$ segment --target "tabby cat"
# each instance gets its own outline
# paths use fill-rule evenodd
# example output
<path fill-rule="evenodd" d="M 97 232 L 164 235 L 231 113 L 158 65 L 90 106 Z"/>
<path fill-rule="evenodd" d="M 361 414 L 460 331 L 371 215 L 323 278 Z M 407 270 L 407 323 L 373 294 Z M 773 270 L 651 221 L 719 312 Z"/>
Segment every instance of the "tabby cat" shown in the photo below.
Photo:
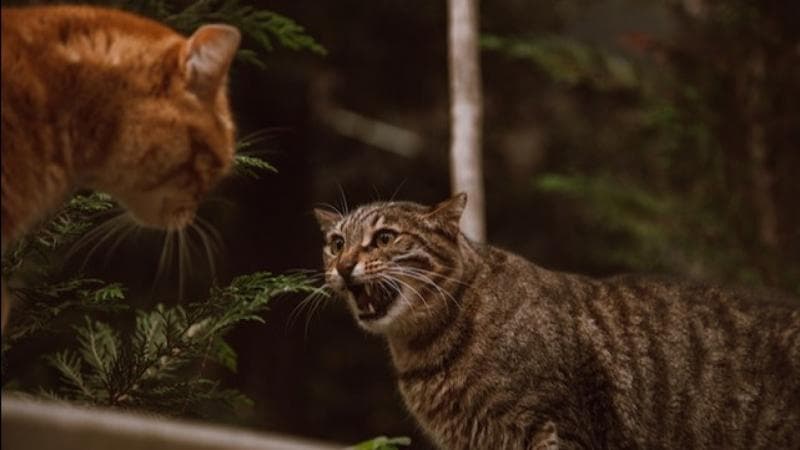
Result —
<path fill-rule="evenodd" d="M 327 240 L 323 252 L 327 286 L 346 300 L 361 328 L 386 336 L 406 405 L 440 448 L 457 450 L 530 449 L 800 449 L 800 304 L 793 299 L 773 302 L 758 301 L 743 294 L 708 287 L 626 276 L 602 280 L 546 270 L 503 250 L 472 242 L 459 232 L 459 220 L 466 201 L 463 194 L 431 207 L 405 202 L 376 203 L 364 206 L 345 216 L 322 210 L 314 211 Z"/>
<path fill-rule="evenodd" d="M 226 25 L 205 25 L 187 38 L 152 20 L 115 10 L 83 6 L 2 8 L 2 240 L 3 251 L 79 187 L 106 191 L 122 204 L 141 225 L 165 229 L 181 229 L 192 221 L 200 199 L 230 168 L 234 154 L 235 132 L 226 92 L 227 73 L 241 38 L 237 29 Z M 3 298 L 3 324 L 8 304 Z"/>

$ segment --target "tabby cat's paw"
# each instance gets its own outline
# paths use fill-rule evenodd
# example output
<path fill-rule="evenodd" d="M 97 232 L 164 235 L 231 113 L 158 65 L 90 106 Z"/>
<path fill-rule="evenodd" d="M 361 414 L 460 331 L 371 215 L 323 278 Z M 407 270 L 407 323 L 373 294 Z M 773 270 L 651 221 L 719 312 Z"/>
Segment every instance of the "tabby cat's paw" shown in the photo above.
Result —
<path fill-rule="evenodd" d="M 531 450 L 559 450 L 559 443 L 557 431 L 555 424 L 551 421 L 547 421 L 533 438 Z"/>

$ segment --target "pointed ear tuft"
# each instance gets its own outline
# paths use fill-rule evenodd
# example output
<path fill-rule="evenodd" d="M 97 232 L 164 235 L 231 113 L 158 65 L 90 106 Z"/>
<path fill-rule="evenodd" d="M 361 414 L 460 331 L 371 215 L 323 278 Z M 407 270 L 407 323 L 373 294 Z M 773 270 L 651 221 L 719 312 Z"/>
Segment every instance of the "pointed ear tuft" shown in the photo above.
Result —
<path fill-rule="evenodd" d="M 466 205 L 467 197 L 466 193 L 461 192 L 448 199 L 437 204 L 432 207 L 430 212 L 424 216 L 436 220 L 457 233 L 459 226 L 460 219 Z"/>
<path fill-rule="evenodd" d="M 219 24 L 203 25 L 189 38 L 184 47 L 183 55 L 185 66 L 184 73 L 188 83 L 189 89 L 199 97 L 206 100 L 214 98 L 221 87 L 241 41 L 241 34 L 235 27 Z"/>
<path fill-rule="evenodd" d="M 314 214 L 322 232 L 325 233 L 329 230 L 342 218 L 341 214 L 332 211 L 319 208 L 314 208 Z"/>

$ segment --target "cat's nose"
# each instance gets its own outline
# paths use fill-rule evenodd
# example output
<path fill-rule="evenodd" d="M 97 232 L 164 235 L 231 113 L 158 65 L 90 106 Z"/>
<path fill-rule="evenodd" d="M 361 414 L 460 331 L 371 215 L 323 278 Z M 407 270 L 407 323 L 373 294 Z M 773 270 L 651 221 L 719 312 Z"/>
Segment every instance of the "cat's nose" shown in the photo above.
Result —
<path fill-rule="evenodd" d="M 342 277 L 346 284 L 351 284 L 352 280 L 351 278 L 352 274 L 354 268 L 357 263 L 356 261 L 345 260 L 337 263 L 336 269 L 340 276 Z"/>

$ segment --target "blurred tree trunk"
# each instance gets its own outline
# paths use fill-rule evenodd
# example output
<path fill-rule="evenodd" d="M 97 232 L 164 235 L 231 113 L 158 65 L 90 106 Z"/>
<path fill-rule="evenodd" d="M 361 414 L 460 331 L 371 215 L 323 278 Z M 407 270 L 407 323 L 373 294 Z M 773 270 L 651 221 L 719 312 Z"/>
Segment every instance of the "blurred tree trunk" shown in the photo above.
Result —
<path fill-rule="evenodd" d="M 765 116 L 762 93 L 765 89 L 765 59 L 762 49 L 758 48 L 753 52 L 753 56 L 745 69 L 744 75 L 745 79 L 743 90 L 744 116 L 748 119 L 747 142 L 750 159 L 751 176 L 753 188 L 752 196 L 755 209 L 759 214 L 758 219 L 758 232 L 761 243 L 764 247 L 774 250 L 779 244 L 777 210 L 772 193 L 773 176 L 768 166 L 769 152 L 764 121 Z"/>
<path fill-rule="evenodd" d="M 751 51 L 751 55 L 743 66 L 739 79 L 741 102 L 746 123 L 744 144 L 748 158 L 750 196 L 754 211 L 758 242 L 754 257 L 768 283 L 774 284 L 780 269 L 776 264 L 776 254 L 781 244 L 779 237 L 779 214 L 773 191 L 775 178 L 769 162 L 772 158 L 772 151 L 769 147 L 765 119 L 770 116 L 763 96 L 770 91 L 765 79 L 767 70 L 765 49 L 759 46 Z"/>
<path fill-rule="evenodd" d="M 468 202 L 461 221 L 462 230 L 470 238 L 481 242 L 485 240 L 485 224 L 482 155 L 481 147 L 482 139 L 482 106 L 481 83 L 478 42 L 478 0 L 448 0 L 449 39 L 448 43 L 451 105 L 451 146 L 450 151 L 452 188 L 454 193 L 467 192 Z"/>

